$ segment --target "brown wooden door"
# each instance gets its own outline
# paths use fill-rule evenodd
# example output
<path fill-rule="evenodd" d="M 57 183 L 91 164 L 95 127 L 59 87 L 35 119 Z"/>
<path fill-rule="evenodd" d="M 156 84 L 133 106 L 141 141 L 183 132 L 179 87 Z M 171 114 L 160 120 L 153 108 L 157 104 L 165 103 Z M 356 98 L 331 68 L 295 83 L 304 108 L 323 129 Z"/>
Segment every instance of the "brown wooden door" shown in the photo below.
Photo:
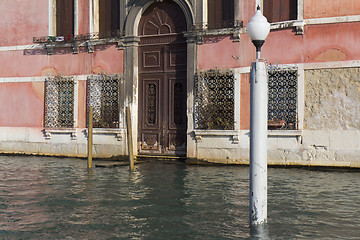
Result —
<path fill-rule="evenodd" d="M 140 21 L 139 34 L 141 36 L 139 50 L 139 134 L 138 138 L 140 154 L 186 156 L 186 128 L 187 124 L 186 119 L 186 52 L 187 50 L 185 40 L 180 32 L 186 31 L 186 22 L 182 10 L 172 1 L 165 1 L 160 3 L 156 3 L 150 6 L 144 13 Z"/>

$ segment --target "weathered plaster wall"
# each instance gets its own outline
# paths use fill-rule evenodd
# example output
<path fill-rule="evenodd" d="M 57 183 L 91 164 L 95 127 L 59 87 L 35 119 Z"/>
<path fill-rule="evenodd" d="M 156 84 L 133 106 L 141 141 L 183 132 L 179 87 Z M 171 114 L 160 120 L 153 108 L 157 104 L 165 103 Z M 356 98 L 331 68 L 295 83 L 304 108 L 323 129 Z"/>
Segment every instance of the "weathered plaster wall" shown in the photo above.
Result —
<path fill-rule="evenodd" d="M 305 107 L 304 128 L 318 130 L 324 129 L 341 130 L 360 130 L 360 68 L 343 68 L 341 69 L 330 69 L 308 70 L 305 71 Z"/>
<path fill-rule="evenodd" d="M 91 59 L 91 66 L 100 66 L 104 69 L 103 73 L 110 74 L 123 73 L 124 71 L 124 51 L 122 50 L 118 50 L 117 46 L 113 44 L 111 45 L 102 45 L 94 49 L 99 49 L 93 53 L 93 57 Z M 88 58 L 92 56 L 92 54 L 89 54 Z"/>
<path fill-rule="evenodd" d="M 305 31 L 304 35 L 295 35 L 292 29 L 287 29 L 269 32 L 270 33 L 262 49 L 262 56 L 267 59 L 268 63 L 275 63 L 284 64 L 310 62 L 342 61 L 345 60 L 355 60 L 360 59 L 360 47 L 357 41 L 360 39 L 359 22 L 355 22 L 353 23 L 345 23 L 321 25 L 311 25 L 305 26 Z"/>
<path fill-rule="evenodd" d="M 97 47 L 95 53 L 89 53 L 85 52 L 77 54 L 73 54 L 71 48 L 61 49 L 56 49 L 55 54 L 53 55 L 47 55 L 46 50 L 3 51 L 0 51 L 0 77 L 27 77 L 42 76 L 44 69 L 53 68 L 57 74 L 66 75 L 76 75 L 91 74 L 94 68 L 100 66 L 106 74 L 110 74 L 123 73 L 123 57 L 124 55 L 123 50 L 118 50 L 115 45 L 102 45 Z"/>
<path fill-rule="evenodd" d="M 255 57 L 255 49 L 252 44 L 247 34 L 242 34 L 241 37 L 242 38 L 240 42 L 234 42 L 230 36 L 212 36 L 204 37 L 204 43 L 198 46 L 198 70 L 207 69 L 215 69 L 213 68 L 225 69 L 234 68 L 244 66 L 249 66 L 251 62 Z"/>
<path fill-rule="evenodd" d="M 240 93 L 240 129 L 242 130 L 246 130 L 250 129 L 250 74 L 241 74 Z"/>
<path fill-rule="evenodd" d="M 0 14 L 1 18 L 0 25 L 0 46 L 13 46 L 17 45 L 32 44 L 34 36 L 48 36 L 48 25 L 49 21 L 48 6 L 48 0 L 2 0 L 0 3 Z"/>
<path fill-rule="evenodd" d="M 339 16 L 356 15 L 360 15 L 360 1 L 356 0 L 304 0 L 304 19 L 314 18 L 333 17 Z"/>
<path fill-rule="evenodd" d="M 79 30 L 78 28 L 79 34 L 85 34 L 90 32 L 89 27 L 89 0 L 78 0 L 79 9 L 78 16 L 78 22 Z"/>
<path fill-rule="evenodd" d="M 343 23 L 320 25 L 306 25 L 304 35 L 296 35 L 293 29 L 286 29 L 271 31 L 262 49 L 261 56 L 266 59 L 269 64 L 285 64 L 315 62 L 340 61 L 356 60 L 360 59 L 360 46 L 358 42 L 360 38 L 360 22 L 354 22 L 350 23 Z M 240 42 L 233 42 L 230 36 L 216 36 L 204 38 L 204 44 L 198 46 L 198 69 L 224 68 L 233 68 L 249 66 L 251 62 L 255 57 L 255 49 L 249 38 L 248 34 L 241 34 L 241 38 Z"/>
<path fill-rule="evenodd" d="M 0 46 L 12 46 L 30 44 L 33 42 L 33 37 L 47 36 L 49 32 L 49 0 L 16 0 L 6 1 L 0 1 L 0 16 L 4 21 L 0 21 L 0 30 L 1 34 L 0 39 Z M 78 14 L 78 34 L 89 33 L 89 0 L 78 0 L 79 11 Z"/>
<path fill-rule="evenodd" d="M 43 122 L 44 97 L 43 92 L 44 86 L 43 82 L 35 82 L 31 83 L 0 83 L 0 126 L 5 127 L 41 127 Z"/>
<path fill-rule="evenodd" d="M 341 23 L 337 24 L 317 25 L 306 26 L 305 28 L 304 43 L 303 47 L 305 51 L 304 58 L 304 62 L 321 62 L 328 61 L 351 60 L 356 60 L 360 59 L 360 47 L 358 43 L 360 37 L 360 33 L 358 30 L 360 27 L 360 22 L 354 22 L 352 23 Z M 333 56 L 327 60 L 320 57 L 329 51 L 333 51 L 337 52 L 334 59 L 334 54 L 328 54 Z"/>
<path fill-rule="evenodd" d="M 246 0 L 248 1 L 239 1 L 239 20 L 243 21 L 244 25 L 245 24 L 249 22 L 251 17 L 254 15 L 256 8 L 256 2 L 254 1 L 250 1 Z"/>

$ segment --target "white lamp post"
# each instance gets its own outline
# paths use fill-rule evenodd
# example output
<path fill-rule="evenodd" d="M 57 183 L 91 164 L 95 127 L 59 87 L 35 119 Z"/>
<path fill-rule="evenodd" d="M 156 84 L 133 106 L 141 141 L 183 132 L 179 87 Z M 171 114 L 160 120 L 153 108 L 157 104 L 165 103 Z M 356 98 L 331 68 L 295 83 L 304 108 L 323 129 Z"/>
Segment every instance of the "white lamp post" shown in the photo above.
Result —
<path fill-rule="evenodd" d="M 247 30 L 250 37 L 252 41 L 256 48 L 257 55 L 257 59 L 261 58 L 260 57 L 260 54 L 261 48 L 264 43 L 266 38 L 268 35 L 270 31 L 270 25 L 267 21 L 266 16 L 265 18 L 260 10 L 260 8 L 258 5 L 255 15 L 251 18 L 249 23 L 247 25 Z"/>
<path fill-rule="evenodd" d="M 267 118 L 268 88 L 267 73 L 265 60 L 260 60 L 260 51 L 270 30 L 270 25 L 262 14 L 258 6 L 255 14 L 247 25 L 247 31 L 252 41 L 256 48 L 257 56 L 256 62 L 252 62 L 250 82 L 250 165 L 250 224 L 260 224 L 266 222 L 267 216 Z"/>

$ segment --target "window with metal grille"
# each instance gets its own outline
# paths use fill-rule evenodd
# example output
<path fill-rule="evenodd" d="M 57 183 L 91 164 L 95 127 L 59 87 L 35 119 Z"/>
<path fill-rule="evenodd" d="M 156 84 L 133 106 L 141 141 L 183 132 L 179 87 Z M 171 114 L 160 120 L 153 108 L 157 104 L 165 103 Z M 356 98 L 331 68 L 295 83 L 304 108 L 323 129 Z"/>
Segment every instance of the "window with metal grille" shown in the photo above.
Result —
<path fill-rule="evenodd" d="M 59 36 L 70 37 L 74 35 L 74 0 L 56 0 L 56 35 Z"/>
<path fill-rule="evenodd" d="M 297 129 L 297 99 L 298 95 L 297 92 L 298 72 L 297 68 L 286 68 L 270 65 L 268 68 L 268 74 L 269 78 L 268 85 L 269 92 L 268 99 L 268 129 L 286 129 L 293 130 Z"/>
<path fill-rule="evenodd" d="M 107 75 L 101 74 L 97 75 L 89 76 L 87 80 L 87 114 L 88 116 L 89 106 L 93 107 L 93 128 L 119 128 L 119 93 L 120 75 Z"/>
<path fill-rule="evenodd" d="M 46 79 L 45 82 L 45 124 L 44 124 L 46 128 L 73 128 L 74 126 L 74 79 L 71 77 L 54 76 L 56 77 Z"/>
<path fill-rule="evenodd" d="M 266 0 L 264 1 L 263 2 L 263 10 L 264 15 L 270 23 L 271 22 L 278 22 L 283 21 L 296 20 L 297 18 L 297 9 L 298 1 L 296 0 Z"/>
<path fill-rule="evenodd" d="M 200 129 L 232 130 L 234 129 L 234 73 L 229 70 L 224 71 L 216 70 L 210 70 L 208 71 L 201 72 L 195 76 L 195 129 Z"/>
<path fill-rule="evenodd" d="M 99 0 L 99 34 L 101 38 L 111 37 L 118 36 L 120 29 L 120 1 L 118 0 Z"/>
<path fill-rule="evenodd" d="M 208 29 L 230 28 L 234 28 L 234 0 L 208 0 Z"/>

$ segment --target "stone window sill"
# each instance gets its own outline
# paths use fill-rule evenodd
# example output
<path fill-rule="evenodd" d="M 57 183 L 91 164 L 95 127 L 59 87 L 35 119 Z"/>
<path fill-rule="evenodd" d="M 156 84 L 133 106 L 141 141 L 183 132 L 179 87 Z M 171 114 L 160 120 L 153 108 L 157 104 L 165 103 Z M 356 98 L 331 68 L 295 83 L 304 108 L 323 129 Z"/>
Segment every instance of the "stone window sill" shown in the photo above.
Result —
<path fill-rule="evenodd" d="M 125 129 L 111 128 L 93 128 L 93 134 L 98 135 L 116 135 L 117 140 L 119 141 L 123 140 L 124 137 L 126 133 Z M 88 135 L 88 129 L 85 129 L 86 135 Z"/>
<path fill-rule="evenodd" d="M 296 138 L 299 143 L 302 143 L 302 131 L 300 130 L 268 130 L 268 137 L 292 137 Z"/>
<path fill-rule="evenodd" d="M 53 133 L 54 134 L 70 134 L 72 140 L 75 140 L 77 138 L 76 129 L 74 128 L 64 128 L 62 129 L 44 129 L 43 131 L 45 139 L 51 139 Z"/>
<path fill-rule="evenodd" d="M 300 130 L 268 130 L 268 136 L 276 136 L 293 137 L 298 137 L 302 135 L 302 131 Z"/>
<path fill-rule="evenodd" d="M 232 143 L 237 144 L 239 143 L 239 135 L 240 135 L 238 130 L 194 130 L 194 134 L 195 136 L 196 142 L 201 142 L 204 135 L 205 136 L 232 136 Z"/>
<path fill-rule="evenodd" d="M 51 139 L 52 135 L 55 134 L 69 134 L 72 140 L 76 140 L 77 138 L 77 129 L 73 128 L 65 128 L 63 129 L 44 129 L 43 131 L 45 139 Z M 116 135 L 116 137 L 118 140 L 119 141 L 123 140 L 123 139 L 125 135 L 125 129 L 108 129 L 94 128 L 93 130 L 93 134 L 98 135 Z M 87 136 L 88 134 L 88 130 L 87 128 L 83 131 L 86 135 Z"/>

